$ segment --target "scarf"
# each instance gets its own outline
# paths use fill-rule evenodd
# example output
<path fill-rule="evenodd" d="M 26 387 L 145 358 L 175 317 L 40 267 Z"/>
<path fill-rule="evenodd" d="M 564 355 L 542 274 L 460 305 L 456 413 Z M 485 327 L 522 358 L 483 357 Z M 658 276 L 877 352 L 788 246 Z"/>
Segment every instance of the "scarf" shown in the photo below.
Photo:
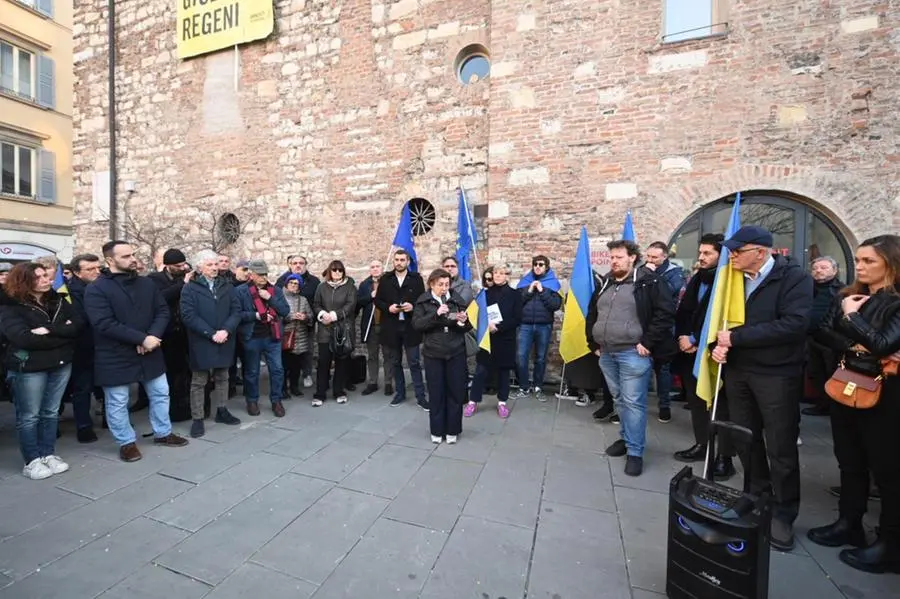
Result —
<path fill-rule="evenodd" d="M 692 276 L 687 285 L 678 310 L 683 310 L 690 314 L 692 331 L 696 336 L 701 332 L 711 294 L 717 268 L 716 266 L 706 269 L 700 269 Z M 701 285 L 707 285 L 706 293 L 701 299 L 700 294 Z"/>
<path fill-rule="evenodd" d="M 273 339 L 277 341 L 281 339 L 281 320 L 274 308 L 269 305 L 263 300 L 259 294 L 259 290 L 255 284 L 249 284 L 248 288 L 254 307 L 261 322 L 269 324 L 270 329 Z M 267 284 L 265 289 L 273 298 L 277 290 L 271 284 Z"/>
<path fill-rule="evenodd" d="M 544 288 L 555 292 L 559 292 L 561 288 L 561 284 L 553 270 L 549 269 L 545 275 L 539 279 L 534 276 L 533 270 L 529 271 L 519 282 L 517 285 L 517 289 L 523 289 L 528 287 L 536 280 L 540 282 Z"/>

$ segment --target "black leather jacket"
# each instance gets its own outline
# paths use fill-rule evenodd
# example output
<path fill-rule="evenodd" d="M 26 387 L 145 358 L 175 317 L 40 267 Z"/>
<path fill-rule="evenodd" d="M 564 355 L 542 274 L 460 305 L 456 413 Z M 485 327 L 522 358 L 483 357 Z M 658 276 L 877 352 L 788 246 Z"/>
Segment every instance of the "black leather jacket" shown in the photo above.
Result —
<path fill-rule="evenodd" d="M 900 350 L 900 294 L 887 292 L 882 290 L 874 294 L 858 311 L 844 318 L 841 308 L 842 295 L 837 296 L 823 319 L 822 324 L 814 335 L 816 341 L 841 353 L 847 367 L 861 373 L 877 376 L 881 371 L 880 360 Z M 851 347 L 858 344 L 866 348 L 869 353 L 850 351 Z M 900 285 L 896 289 L 900 293 Z"/>
<path fill-rule="evenodd" d="M 461 326 L 454 320 L 449 319 L 447 315 L 438 316 L 437 311 L 441 304 L 433 297 L 432 292 L 428 291 L 420 296 L 415 305 L 412 323 L 414 328 L 422 333 L 424 338 L 422 350 L 423 356 L 440 359 L 448 359 L 466 351 L 465 335 L 472 327 L 468 320 Z M 462 298 L 455 292 L 451 291 L 449 297 L 444 300 L 450 309 L 450 313 L 466 312 L 466 305 Z"/>

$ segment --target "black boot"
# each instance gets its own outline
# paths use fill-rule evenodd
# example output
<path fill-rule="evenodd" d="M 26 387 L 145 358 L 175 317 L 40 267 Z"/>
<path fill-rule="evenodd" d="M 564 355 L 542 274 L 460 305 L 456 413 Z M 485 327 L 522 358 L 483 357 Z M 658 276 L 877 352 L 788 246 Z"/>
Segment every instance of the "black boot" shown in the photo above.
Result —
<path fill-rule="evenodd" d="M 728 480 L 736 474 L 736 471 L 731 458 L 720 455 L 716 458 L 713 471 L 713 480 L 720 481 Z"/>
<path fill-rule="evenodd" d="M 198 438 L 204 436 L 205 432 L 205 427 L 203 419 L 194 419 L 190 431 L 190 436 L 193 438 Z"/>
<path fill-rule="evenodd" d="M 813 542 L 819 545 L 829 547 L 841 547 L 847 545 L 851 545 L 857 547 L 865 547 L 866 543 L 865 533 L 860 519 L 852 520 L 841 516 L 837 521 L 829 525 L 813 528 L 808 531 L 807 536 Z"/>
<path fill-rule="evenodd" d="M 674 458 L 679 461 L 688 463 L 692 462 L 703 461 L 706 455 L 706 446 L 699 444 L 695 444 L 691 448 L 674 453 Z"/>
<path fill-rule="evenodd" d="M 215 418 L 215 422 L 224 424 L 229 425 L 238 425 L 241 421 L 230 413 L 227 408 L 223 407 L 219 407 L 217 411 Z"/>
<path fill-rule="evenodd" d="M 299 379 L 295 381 L 291 380 L 289 386 L 290 394 L 295 397 L 302 397 L 303 393 L 300 387 Z"/>
<path fill-rule="evenodd" d="M 883 535 L 870 546 L 858 549 L 845 549 L 840 552 L 839 557 L 841 561 L 856 569 L 872 573 L 884 573 L 888 572 L 900 574 L 900 543 Z"/>

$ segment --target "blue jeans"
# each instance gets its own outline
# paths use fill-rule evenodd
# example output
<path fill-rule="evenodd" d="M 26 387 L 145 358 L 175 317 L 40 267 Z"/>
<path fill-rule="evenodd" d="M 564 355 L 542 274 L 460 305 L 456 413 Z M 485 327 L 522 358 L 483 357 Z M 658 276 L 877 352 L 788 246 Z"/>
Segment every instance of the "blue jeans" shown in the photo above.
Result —
<path fill-rule="evenodd" d="M 399 347 L 392 348 L 391 353 L 393 361 L 394 373 L 395 397 L 405 398 L 406 390 L 406 385 L 405 376 L 403 368 L 403 353 L 406 353 L 407 361 L 413 381 L 414 391 L 418 402 L 424 402 L 426 399 L 426 393 L 421 362 L 420 349 L 418 345 L 406 347 L 401 343 Z"/>
<path fill-rule="evenodd" d="M 517 367 L 517 378 L 521 389 L 539 388 L 543 385 L 546 366 L 546 360 L 550 342 L 552 328 L 552 324 L 522 324 L 519 329 L 518 338 Z M 535 357 L 533 373 L 533 378 L 529 380 L 529 358 L 533 344 L 535 347 Z"/>
<path fill-rule="evenodd" d="M 281 401 L 284 382 L 284 372 L 281 355 L 282 349 L 280 341 L 267 337 L 263 338 L 253 338 L 244 341 L 243 370 L 245 400 L 249 403 L 257 403 L 260 395 L 259 382 L 261 357 L 265 359 L 269 375 L 269 394 L 270 400 L 273 404 Z"/>
<path fill-rule="evenodd" d="M 16 426 L 21 452 L 26 464 L 36 459 L 54 454 L 60 403 L 71 373 L 71 363 L 52 370 L 37 372 L 9 372 L 16 415 Z"/>
<path fill-rule="evenodd" d="M 646 439 L 647 405 L 648 388 L 652 371 L 652 361 L 650 357 L 640 357 L 635 348 L 624 351 L 612 353 L 602 352 L 599 363 L 612 395 L 620 422 L 620 433 L 627 446 L 627 455 L 642 457 Z"/>
<path fill-rule="evenodd" d="M 127 445 L 136 441 L 136 435 L 129 419 L 128 406 L 130 395 L 130 385 L 103 387 L 105 397 L 106 415 L 107 423 L 110 431 L 119 446 Z M 169 387 L 166 375 L 162 374 L 156 378 L 140 383 L 148 396 L 150 421 L 155 438 L 161 438 L 168 436 L 172 431 L 169 413 Z"/>
<path fill-rule="evenodd" d="M 655 361 L 653 367 L 656 378 L 656 390 L 658 398 L 658 408 L 662 409 L 669 408 L 671 402 L 670 398 L 672 387 L 672 375 L 669 362 L 660 364 Z"/>

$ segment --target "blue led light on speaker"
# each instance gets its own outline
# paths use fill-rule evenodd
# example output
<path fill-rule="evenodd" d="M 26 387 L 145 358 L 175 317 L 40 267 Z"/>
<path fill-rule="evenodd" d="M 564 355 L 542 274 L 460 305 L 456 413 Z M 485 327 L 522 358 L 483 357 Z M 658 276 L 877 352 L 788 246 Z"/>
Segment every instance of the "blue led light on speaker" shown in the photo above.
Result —
<path fill-rule="evenodd" d="M 683 531 L 688 532 L 692 532 L 690 528 L 687 524 L 683 517 L 679 515 L 677 518 L 677 522 L 679 526 Z"/>
<path fill-rule="evenodd" d="M 732 552 L 738 554 L 743 553 L 746 549 L 746 544 L 742 541 L 736 542 L 727 544 L 727 548 Z"/>

